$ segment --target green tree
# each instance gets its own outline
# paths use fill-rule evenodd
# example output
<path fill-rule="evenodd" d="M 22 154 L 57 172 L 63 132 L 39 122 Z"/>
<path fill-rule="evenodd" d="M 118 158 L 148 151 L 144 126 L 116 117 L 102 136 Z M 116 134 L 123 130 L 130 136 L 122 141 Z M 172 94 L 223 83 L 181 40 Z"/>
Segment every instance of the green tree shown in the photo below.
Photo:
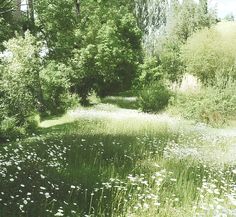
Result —
<path fill-rule="evenodd" d="M 157 65 L 154 66 L 154 70 L 150 69 L 150 73 L 146 73 L 146 68 L 144 71 L 141 76 L 142 76 L 141 80 L 144 80 L 143 74 L 148 74 L 149 80 L 151 71 L 156 71 L 153 75 L 153 81 L 158 77 L 162 79 L 164 78 L 169 80 L 173 82 L 176 81 L 180 81 L 182 76 L 184 72 L 184 66 L 180 56 L 181 54 L 181 47 L 185 44 L 187 39 L 195 32 L 203 28 L 212 26 L 216 22 L 216 18 L 214 13 L 208 9 L 207 0 L 201 0 L 198 4 L 193 0 L 183 0 L 180 4 L 180 1 L 176 0 L 171 0 L 166 8 L 164 17 L 166 18 L 163 29 L 157 28 L 158 32 L 157 36 L 153 38 L 154 42 L 152 49 L 148 48 L 144 45 L 144 49 L 152 50 L 152 54 L 156 60 Z M 145 52 L 146 54 L 151 52 Z"/>
<path fill-rule="evenodd" d="M 27 31 L 24 36 L 18 36 L 4 43 L 4 45 L 6 48 L 5 52 L 5 56 L 3 60 L 4 71 L 1 76 L 2 89 L 3 93 L 3 100 L 7 103 L 5 103 L 9 116 L 13 116 L 17 114 L 20 122 L 23 122 L 25 117 L 35 109 L 41 109 L 42 101 L 42 93 L 39 76 L 40 64 L 40 60 L 39 56 L 40 46 L 34 37 Z"/>
<path fill-rule="evenodd" d="M 47 47 L 49 51 L 49 58 L 57 60 L 66 62 L 72 55 L 72 50 L 76 47 L 80 45 L 76 44 L 75 35 L 75 30 L 77 26 L 77 17 L 75 1 L 73 0 L 67 0 L 63 1 L 59 0 L 43 0 L 41 1 L 35 1 L 34 8 L 37 14 L 36 19 L 36 24 L 38 29 L 41 34 L 41 38 L 46 42 Z"/>
<path fill-rule="evenodd" d="M 232 29 L 236 28 L 234 23 L 221 23 L 216 26 L 209 29 L 205 29 L 198 32 L 189 38 L 186 44 L 182 50 L 182 58 L 186 67 L 187 72 L 198 76 L 201 81 L 205 84 L 215 84 L 216 79 L 222 78 L 226 79 L 230 77 L 236 78 L 236 73 L 235 62 L 236 50 L 235 46 L 236 32 Z"/>
<path fill-rule="evenodd" d="M 57 114 L 65 112 L 65 111 L 70 105 L 70 97 L 71 99 L 70 92 L 70 84 L 69 80 L 70 74 L 72 74 L 71 68 L 62 63 L 58 63 L 55 61 L 48 61 L 46 66 L 40 71 L 40 81 L 43 94 L 43 101 L 45 109 L 45 113 L 48 114 Z"/>
<path fill-rule="evenodd" d="M 5 41 L 12 37 L 14 34 L 13 20 L 12 13 L 14 9 L 13 6 L 12 1 L 2 0 L 4 1 L 0 2 L 0 27 L 1 31 L 0 32 L 0 51 L 2 51 L 4 50 L 3 41 Z"/>
<path fill-rule="evenodd" d="M 183 0 L 182 4 L 179 3 L 173 0 L 170 6 L 170 10 L 169 15 L 167 21 L 167 31 L 172 37 L 173 35 L 177 36 L 177 39 L 184 43 L 187 39 L 190 36 L 196 31 L 202 28 L 206 27 L 210 27 L 211 25 L 216 23 L 216 17 L 215 12 L 208 9 L 208 5 L 206 0 L 202 0 L 198 3 L 197 3 L 193 0 Z"/>
<path fill-rule="evenodd" d="M 123 6 L 117 7 L 117 3 L 106 1 L 103 4 L 99 2 L 85 6 L 81 2 L 81 21 L 79 27 L 76 31 L 76 35 L 80 42 L 80 48 L 74 50 L 75 54 L 73 60 L 74 75 L 72 77 L 73 89 L 79 93 L 83 101 L 85 101 L 90 91 L 94 89 L 99 96 L 103 96 L 116 93 L 123 90 L 129 89 L 135 76 L 136 76 L 137 66 L 141 56 L 141 32 L 138 27 L 136 19 L 128 6 Z M 89 19 L 87 16 L 88 9 L 90 12 Z"/>
<path fill-rule="evenodd" d="M 13 10 L 13 5 L 11 0 L 2 0 L 0 3 L 0 16 L 2 16 L 2 15 L 13 11 L 14 9 Z"/>
<path fill-rule="evenodd" d="M 229 21 L 235 21 L 235 18 L 233 14 L 232 13 L 227 15 L 224 17 L 224 20 Z"/>

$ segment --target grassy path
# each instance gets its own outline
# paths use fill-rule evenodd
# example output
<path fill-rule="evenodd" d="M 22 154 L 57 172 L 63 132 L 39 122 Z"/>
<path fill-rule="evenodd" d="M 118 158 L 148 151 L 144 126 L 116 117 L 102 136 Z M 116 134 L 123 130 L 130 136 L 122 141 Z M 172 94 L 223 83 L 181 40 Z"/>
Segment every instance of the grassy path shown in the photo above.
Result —
<path fill-rule="evenodd" d="M 144 113 L 136 109 L 132 109 L 122 108 L 115 106 L 111 104 L 99 104 L 89 109 L 79 108 L 71 111 L 66 115 L 60 119 L 54 120 L 45 121 L 41 123 L 41 127 L 47 127 L 55 125 L 60 124 L 60 122 L 69 122 L 80 119 L 101 120 L 106 120 L 112 123 L 120 123 L 117 127 L 120 131 L 122 128 L 125 132 L 132 131 L 136 131 L 141 130 L 145 128 L 151 131 L 155 131 L 156 128 L 157 132 L 160 125 L 165 126 L 170 130 L 176 133 L 194 134 L 197 137 L 202 137 L 206 141 L 210 142 L 212 145 L 203 146 L 194 144 L 194 149 L 199 148 L 199 156 L 206 156 L 206 159 L 212 159 L 217 160 L 218 163 L 227 163 L 236 161 L 236 128 L 232 127 L 224 128 L 213 128 L 208 126 L 204 124 L 199 123 L 195 124 L 193 122 L 185 120 L 179 117 L 173 117 L 166 113 L 156 114 L 150 114 Z M 131 97 L 131 103 L 135 100 Z M 189 149 L 189 145 L 187 148 Z"/>

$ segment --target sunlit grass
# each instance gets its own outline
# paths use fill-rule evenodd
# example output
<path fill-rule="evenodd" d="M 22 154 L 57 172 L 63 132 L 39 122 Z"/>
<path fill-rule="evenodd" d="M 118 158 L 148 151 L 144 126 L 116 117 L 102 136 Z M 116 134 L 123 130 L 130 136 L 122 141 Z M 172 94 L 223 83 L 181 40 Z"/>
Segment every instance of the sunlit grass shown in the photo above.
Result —
<path fill-rule="evenodd" d="M 1 178 L 0 187 L 0 216 L 4 217 L 25 216 L 123 216 L 161 216 L 214 216 L 224 211 L 229 217 L 234 211 L 235 204 L 234 185 L 236 171 L 232 163 L 228 166 L 215 160 L 216 156 L 214 150 L 218 149 L 220 153 L 227 152 L 227 142 L 224 138 L 206 135 L 190 130 L 183 131 L 186 127 L 171 127 L 171 122 L 156 119 L 152 116 L 136 113 L 121 113 L 117 107 L 103 104 L 92 108 L 80 109 L 53 120 L 43 121 L 39 132 L 24 140 L 10 141 L 0 147 L 0 174 Z"/>

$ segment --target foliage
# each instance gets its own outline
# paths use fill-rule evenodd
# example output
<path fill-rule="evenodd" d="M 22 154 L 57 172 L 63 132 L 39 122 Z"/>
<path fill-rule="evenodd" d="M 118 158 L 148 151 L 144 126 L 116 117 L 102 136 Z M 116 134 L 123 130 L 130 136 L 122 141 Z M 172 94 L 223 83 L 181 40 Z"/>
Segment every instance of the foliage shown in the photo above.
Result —
<path fill-rule="evenodd" d="M 181 114 L 186 118 L 195 120 L 209 124 L 213 126 L 220 126 L 226 123 L 230 119 L 236 116 L 236 99 L 235 95 L 236 87 L 235 82 L 228 82 L 224 88 L 217 86 L 212 86 L 214 87 L 209 86 L 204 88 L 197 92 L 181 93 L 177 93 L 175 100 L 171 102 L 173 106 L 169 108 L 173 111 L 174 110 Z"/>
<path fill-rule="evenodd" d="M 235 28 L 235 24 L 231 23 L 221 23 L 216 26 L 209 29 L 205 29 L 201 31 L 196 33 L 191 37 L 189 39 L 183 49 L 181 56 L 186 67 L 187 72 L 198 76 L 199 79 L 205 84 L 214 84 L 218 77 L 223 77 L 227 78 L 232 77 L 236 77 L 235 59 L 236 53 L 235 41 L 236 37 L 236 32 L 232 29 Z"/>
<path fill-rule="evenodd" d="M 139 68 L 140 72 L 140 74 L 138 84 L 141 88 L 144 86 L 146 86 L 152 82 L 153 81 L 157 81 L 164 77 L 163 76 L 163 74 L 161 74 L 161 73 L 158 66 L 158 59 L 155 57 L 151 57 L 153 58 L 147 58 L 145 59 L 143 64 L 140 64 Z"/>
<path fill-rule="evenodd" d="M 26 129 L 30 123 L 29 119 L 35 114 L 36 110 L 41 108 L 42 102 L 40 97 L 41 95 L 41 89 L 39 85 L 39 69 L 40 61 L 38 56 L 39 50 L 39 45 L 36 41 L 34 37 L 28 32 L 26 32 L 24 37 L 18 36 L 4 43 L 5 47 L 6 47 L 5 56 L 3 60 L 3 67 L 0 78 L 1 94 L 1 108 L 3 112 L 1 112 L 2 133 L 11 129 L 19 127 L 19 128 Z"/>
<path fill-rule="evenodd" d="M 12 32 L 9 26 L 4 19 L 0 17 L 0 25 L 1 29 L 0 34 L 0 50 L 1 52 L 4 48 L 3 44 L 1 43 L 4 41 L 7 39 L 8 39 L 9 35 L 11 35 L 11 31 Z"/>
<path fill-rule="evenodd" d="M 182 77 L 184 71 L 183 69 L 183 65 L 182 61 L 180 57 L 180 51 L 182 44 L 178 39 L 170 38 L 166 38 L 164 42 L 163 43 L 163 47 L 161 51 L 159 56 L 160 60 L 160 66 L 159 66 L 161 74 L 162 74 L 164 78 L 170 80 L 171 82 L 180 81 Z"/>
<path fill-rule="evenodd" d="M 47 47 L 49 50 L 49 57 L 56 60 L 63 60 L 66 62 L 68 58 L 72 56 L 72 51 L 75 46 L 78 46 L 75 37 L 74 31 L 76 27 L 77 21 L 77 17 L 75 5 L 75 0 L 52 0 L 54 1 L 48 0 L 42 0 L 40 1 L 35 1 L 34 5 L 37 16 L 35 22 L 38 29 L 40 33 L 42 40 L 46 41 Z"/>
<path fill-rule="evenodd" d="M 198 3 L 192 0 L 186 0 L 181 3 L 177 1 L 170 1 L 167 8 L 167 2 L 161 0 L 160 7 L 165 5 L 164 16 L 162 15 L 163 22 L 159 27 L 155 26 L 154 28 L 157 33 L 152 32 L 153 24 L 147 24 L 147 23 L 151 21 L 146 18 L 154 16 L 151 14 L 144 18 L 145 23 L 150 26 L 145 27 L 148 31 L 144 35 L 144 47 L 146 56 L 143 65 L 141 66 L 140 81 L 143 82 L 141 85 L 148 83 L 153 80 L 157 80 L 163 78 L 171 81 L 172 82 L 179 82 L 181 79 L 184 72 L 184 65 L 181 56 L 181 49 L 191 35 L 198 30 L 210 26 L 216 22 L 215 16 L 213 12 L 208 10 L 207 2 L 203 0 Z M 146 37 L 150 37 L 153 42 L 152 49 L 147 47 L 149 46 L 145 41 Z M 152 4 L 149 9 L 150 11 L 154 10 Z M 157 11 L 154 12 L 158 14 Z"/>
<path fill-rule="evenodd" d="M 40 81 L 43 94 L 43 103 L 47 113 L 52 114 L 63 113 L 70 105 L 70 84 L 69 79 L 70 75 L 72 72 L 71 68 L 70 68 L 65 65 L 61 63 L 57 63 L 54 61 L 50 61 L 40 72 Z"/>
<path fill-rule="evenodd" d="M 164 109 L 168 104 L 170 98 L 172 94 L 171 92 L 162 81 L 157 81 L 159 82 L 154 82 L 147 86 L 142 89 L 144 90 L 141 90 L 139 98 L 139 104 L 142 110 L 146 112 L 157 112 Z"/>
<path fill-rule="evenodd" d="M 233 13 L 229 13 L 231 14 L 227 14 L 224 18 L 223 20 L 228 21 L 235 21 L 235 17 L 234 17 Z"/>
<path fill-rule="evenodd" d="M 156 112 L 163 110 L 170 102 L 186 117 L 217 125 L 223 124 L 228 117 L 236 115 L 235 54 L 235 31 L 223 31 L 209 29 L 209 34 L 195 33 L 204 27 L 210 27 L 215 21 L 214 16 L 208 9 L 207 0 L 199 0 L 199 4 L 192 0 L 136 0 L 28 0 L 26 12 L 21 11 L 22 0 L 1 0 L 0 5 L 0 50 L 2 50 L 0 64 L 0 209 L 0 216 L 8 217 L 23 216 L 188 216 L 236 216 L 235 208 L 236 204 L 235 167 L 225 164 L 235 160 L 230 153 L 234 150 L 235 137 L 225 139 L 224 131 L 203 127 L 203 131 L 198 132 L 196 127 L 188 123 L 181 127 L 182 122 L 166 115 L 160 116 L 146 114 L 133 110 L 125 110 L 114 106 L 101 104 L 91 108 L 79 108 L 59 118 L 42 122 L 39 129 L 24 139 L 19 139 L 18 135 L 27 133 L 37 127 L 36 118 L 43 114 L 54 115 L 65 111 L 74 99 L 72 93 L 77 93 L 81 98 L 81 103 L 86 103 L 91 92 L 101 97 L 110 94 L 134 94 L 129 91 L 134 80 L 138 82 L 137 89 L 141 89 L 138 103 L 143 111 Z M 177 94 L 176 99 L 165 83 L 179 81 L 184 70 L 182 64 L 186 64 L 188 72 L 195 72 L 208 86 L 193 94 Z M 99 102 L 112 103 L 124 108 L 136 109 L 136 97 L 107 97 Z M 6 12 L 5 3 L 14 3 L 15 11 Z M 137 3 L 141 5 L 134 16 L 134 7 Z M 143 38 L 144 53 L 140 45 Z M 16 29 L 16 37 L 9 40 L 13 35 Z M 181 50 L 187 39 L 187 45 Z M 222 155 L 227 157 L 231 159 L 223 159 Z M 210 48 L 201 50 L 205 46 Z M 213 81 L 215 86 L 209 85 Z M 221 147 L 225 149 L 223 154 Z"/>
<path fill-rule="evenodd" d="M 177 40 L 183 43 L 196 31 L 205 27 L 209 27 L 216 23 L 216 17 L 215 12 L 208 9 L 208 5 L 207 0 L 202 0 L 197 3 L 193 0 L 183 0 L 181 4 L 176 2 L 177 1 L 172 1 L 170 8 L 169 15 L 167 20 L 166 29 L 167 33 L 172 37 L 172 36 L 176 37 Z"/>
<path fill-rule="evenodd" d="M 142 31 L 143 35 L 142 40 L 142 44 L 145 55 L 150 56 L 159 52 L 156 49 L 160 47 L 160 36 L 162 36 L 164 31 L 167 20 L 167 12 L 169 7 L 168 2 L 167 0 L 136 0 L 135 3 L 135 12 L 137 19 L 139 27 Z"/>
<path fill-rule="evenodd" d="M 141 86 L 141 87 L 149 84 L 153 81 L 157 81 L 163 79 L 171 81 L 171 82 L 180 81 L 182 77 L 184 71 L 184 67 L 182 61 L 180 57 L 180 48 L 182 44 L 178 43 L 178 41 L 173 41 L 175 40 L 171 39 L 166 38 L 164 43 L 163 41 L 163 47 L 159 55 L 151 57 L 145 58 L 143 64 L 140 64 L 139 69 L 140 73 L 139 77 L 138 84 L 137 86 Z"/>
<path fill-rule="evenodd" d="M 0 77 L 0 85 L 1 89 L 0 94 L 1 105 L 0 114 L 1 126 L 0 135 L 6 137 L 17 133 L 24 134 L 28 129 L 32 130 L 37 126 L 34 120 L 34 116 L 38 113 L 46 113 L 53 114 L 65 111 L 68 106 L 71 102 L 71 95 L 69 92 L 70 87 L 69 78 L 71 73 L 71 69 L 63 64 L 61 64 L 51 61 L 42 69 L 43 64 L 40 56 L 41 48 L 41 43 L 37 41 L 35 37 L 28 32 L 26 32 L 22 38 L 22 36 L 18 36 L 4 43 L 6 48 L 2 62 Z"/>
<path fill-rule="evenodd" d="M 83 39 L 81 43 L 82 47 L 74 50 L 75 55 L 72 61 L 73 65 L 74 73 L 72 77 L 72 82 L 74 85 L 74 89 L 78 92 L 82 99 L 82 101 L 85 101 L 90 91 L 94 90 L 99 96 L 104 96 L 126 90 L 130 88 L 132 84 L 132 81 L 136 75 L 137 67 L 141 54 L 141 49 L 140 45 L 141 33 L 137 25 L 136 20 L 132 13 L 125 7 L 123 6 L 118 9 L 111 7 L 109 11 L 105 14 L 103 13 L 104 9 L 99 3 L 91 16 L 91 20 L 86 25 L 81 27 L 83 30 L 77 30 L 77 34 Z"/>

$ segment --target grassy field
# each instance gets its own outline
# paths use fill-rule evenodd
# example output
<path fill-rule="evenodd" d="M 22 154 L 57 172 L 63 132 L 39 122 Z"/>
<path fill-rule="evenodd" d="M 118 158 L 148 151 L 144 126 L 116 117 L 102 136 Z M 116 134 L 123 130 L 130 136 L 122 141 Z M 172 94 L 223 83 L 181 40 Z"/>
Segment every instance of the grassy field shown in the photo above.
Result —
<path fill-rule="evenodd" d="M 42 122 L 40 130 L 36 133 L 23 140 L 10 141 L 0 146 L 0 217 L 8 217 L 31 216 L 37 217 L 58 216 L 84 216 L 89 217 L 108 216 L 128 216 L 132 217 L 147 216 L 153 217 L 178 216 L 236 216 L 236 170 L 234 166 L 235 158 L 229 154 L 234 154 L 235 135 L 226 136 L 215 133 L 214 129 L 205 132 L 200 126 L 193 126 L 189 123 L 179 120 L 170 120 L 162 115 L 158 116 L 144 114 L 134 110 L 121 109 L 111 105 L 100 104 L 92 108 L 75 110 L 62 117 Z"/>

